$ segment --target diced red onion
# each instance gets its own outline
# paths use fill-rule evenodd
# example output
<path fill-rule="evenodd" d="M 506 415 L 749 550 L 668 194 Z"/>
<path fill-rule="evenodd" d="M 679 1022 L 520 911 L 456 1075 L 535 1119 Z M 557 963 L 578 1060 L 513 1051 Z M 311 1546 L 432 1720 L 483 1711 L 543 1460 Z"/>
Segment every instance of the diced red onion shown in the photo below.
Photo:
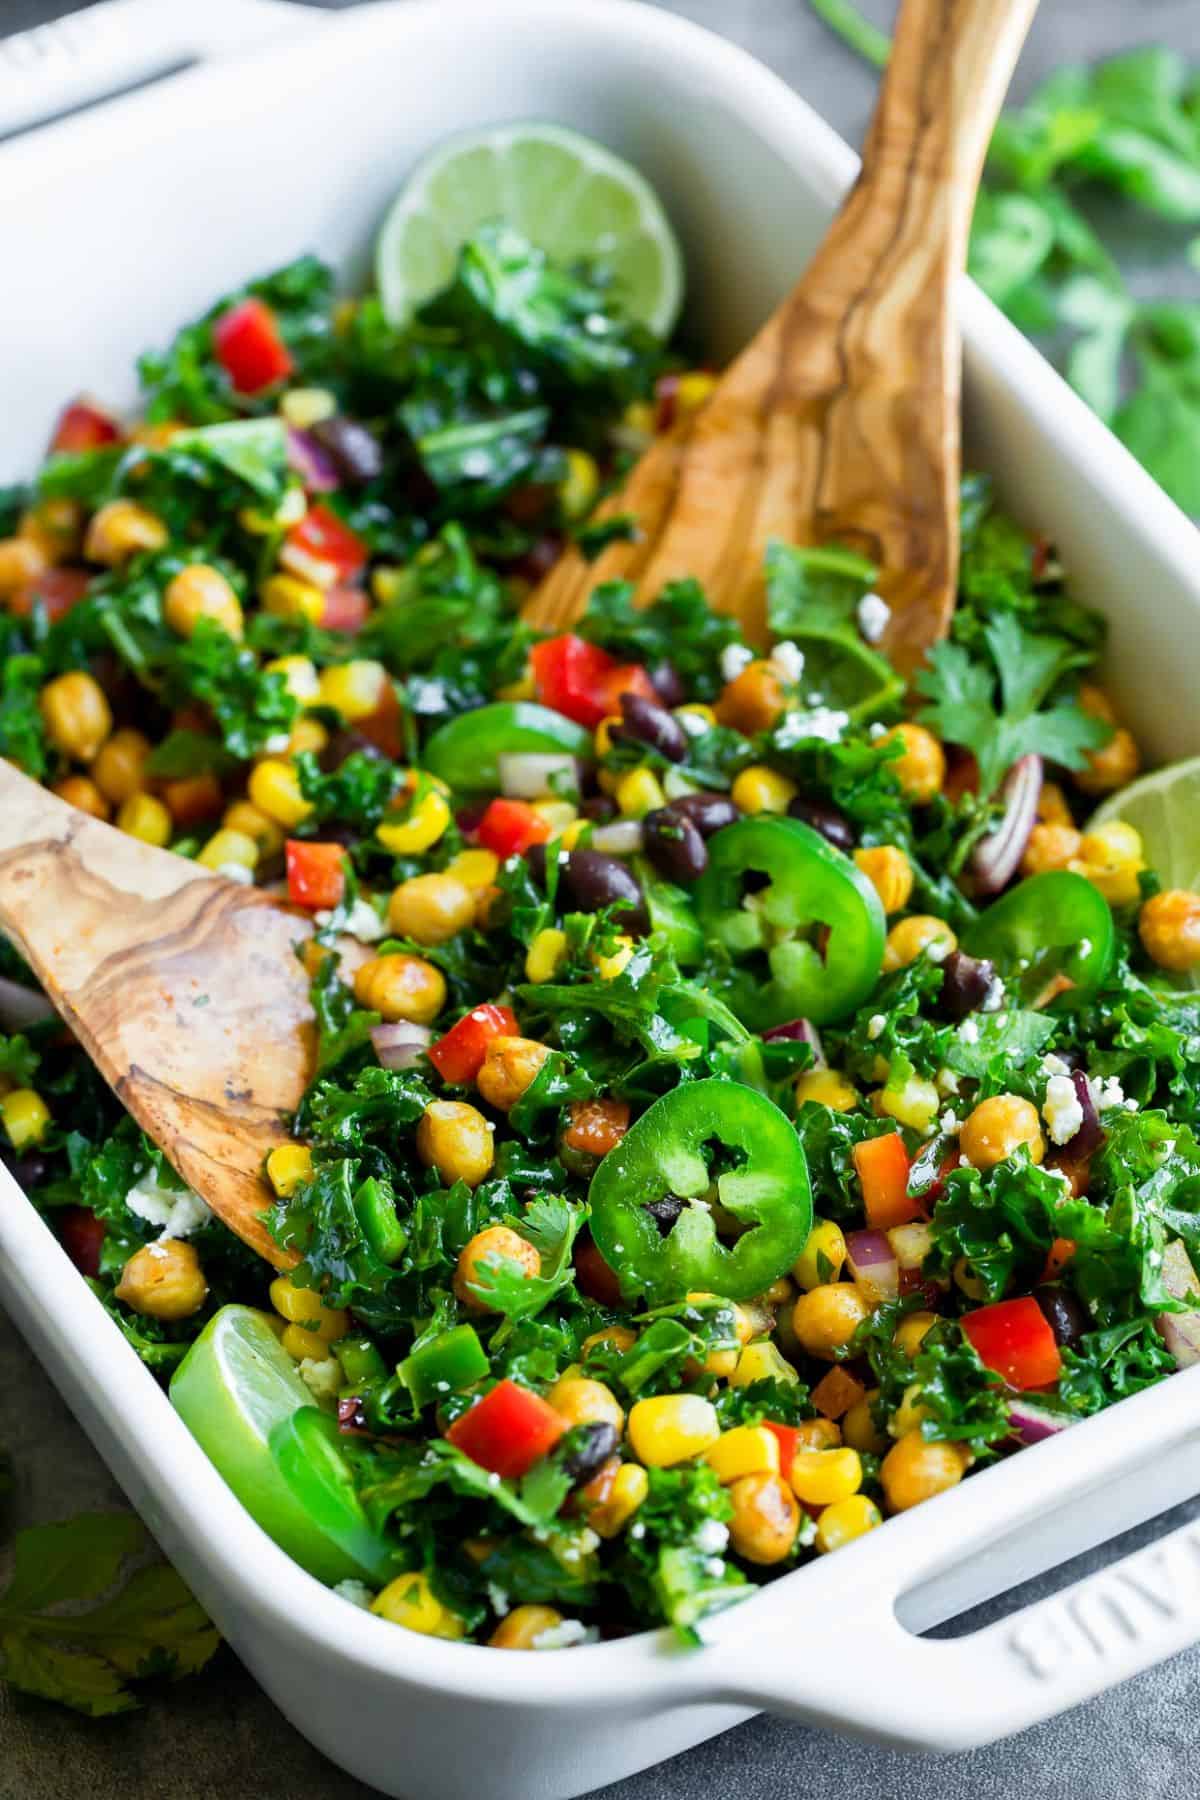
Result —
<path fill-rule="evenodd" d="M 395 1071 L 411 1069 L 417 1065 L 434 1038 L 432 1030 L 406 1021 L 379 1025 L 371 1030 L 370 1037 L 380 1063 L 384 1068 Z"/>
<path fill-rule="evenodd" d="M 1094 1103 L 1087 1075 L 1083 1070 L 1076 1070 L 1070 1075 L 1082 1113 L 1082 1122 L 1076 1132 L 1062 1148 L 1063 1157 L 1073 1160 L 1081 1160 L 1090 1156 L 1104 1144 L 1106 1135 Z"/>
<path fill-rule="evenodd" d="M 1172 1298 L 1181 1299 L 1200 1296 L 1200 1283 L 1189 1255 L 1182 1241 L 1178 1239 L 1173 1239 L 1164 1247 L 1161 1270 L 1163 1285 Z"/>
<path fill-rule="evenodd" d="M 798 1018 L 769 1029 L 762 1034 L 764 1042 L 785 1041 L 805 1042 L 809 1045 L 813 1053 L 814 1066 L 821 1068 L 828 1067 L 819 1032 L 812 1022 L 804 1018 Z"/>
<path fill-rule="evenodd" d="M 54 1010 L 47 998 L 39 991 L 7 979 L 0 978 L 0 1027 L 7 1031 L 21 1031 L 28 1027 L 54 1015 Z"/>
<path fill-rule="evenodd" d="M 912 1222 L 893 1228 L 886 1233 L 886 1239 L 901 1271 L 921 1268 L 932 1247 L 933 1239 L 932 1228 L 924 1222 Z"/>
<path fill-rule="evenodd" d="M 1068 1416 L 1061 1415 L 1039 1407 L 1035 1402 L 1019 1397 L 1010 1402 L 1009 1419 L 1014 1435 L 1021 1445 L 1027 1446 L 1058 1434 L 1076 1421 Z"/>
<path fill-rule="evenodd" d="M 1184 1313 L 1163 1313 L 1157 1316 L 1157 1324 L 1167 1349 L 1173 1356 L 1180 1370 L 1200 1364 L 1200 1312 L 1191 1311 Z"/>
<path fill-rule="evenodd" d="M 873 1306 L 881 1300 L 895 1298 L 899 1291 L 899 1271 L 897 1259 L 884 1232 L 865 1230 L 851 1233 L 846 1237 L 847 1259 L 854 1281 L 864 1298 Z"/>
<path fill-rule="evenodd" d="M 579 770 L 575 757 L 561 753 L 511 752 L 497 756 L 500 790 L 504 797 L 531 800 L 553 796 L 558 791 L 578 788 Z"/>
<path fill-rule="evenodd" d="M 640 820 L 622 819 L 594 828 L 591 839 L 591 848 L 603 854 L 617 856 L 631 855 L 640 852 L 643 847 L 643 828 Z"/>
<path fill-rule="evenodd" d="M 1018 759 L 1008 773 L 999 792 L 1006 808 L 996 830 L 979 841 L 971 855 L 971 868 L 978 891 L 985 894 L 999 893 L 1015 874 L 1036 820 L 1043 779 L 1043 764 L 1040 755 L 1030 754 Z"/>
<path fill-rule="evenodd" d="M 286 426 L 288 466 L 299 475 L 306 492 L 334 492 L 342 481 L 335 460 L 325 448 L 308 431 Z"/>

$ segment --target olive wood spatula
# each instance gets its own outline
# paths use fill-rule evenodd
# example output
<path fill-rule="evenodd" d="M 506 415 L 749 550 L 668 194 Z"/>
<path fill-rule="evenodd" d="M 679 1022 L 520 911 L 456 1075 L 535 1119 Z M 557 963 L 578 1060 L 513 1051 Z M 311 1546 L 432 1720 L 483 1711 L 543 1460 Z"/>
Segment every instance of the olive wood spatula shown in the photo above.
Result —
<path fill-rule="evenodd" d="M 892 610 L 882 646 L 907 673 L 949 628 L 957 578 L 961 348 L 954 299 L 984 154 L 1038 0 L 904 0 L 858 179 L 796 288 L 727 370 L 706 405 L 650 447 L 598 516 L 632 513 L 639 529 L 636 541 L 611 545 L 591 564 L 572 547 L 530 596 L 525 615 L 542 629 L 565 630 L 580 616 L 595 585 L 619 577 L 635 582 L 638 602 L 649 603 L 669 580 L 693 575 L 719 610 L 739 616 L 748 639 L 762 643 L 766 635 L 763 552 L 771 538 L 804 545 L 843 543 L 867 555 L 880 571 L 877 587 Z"/>

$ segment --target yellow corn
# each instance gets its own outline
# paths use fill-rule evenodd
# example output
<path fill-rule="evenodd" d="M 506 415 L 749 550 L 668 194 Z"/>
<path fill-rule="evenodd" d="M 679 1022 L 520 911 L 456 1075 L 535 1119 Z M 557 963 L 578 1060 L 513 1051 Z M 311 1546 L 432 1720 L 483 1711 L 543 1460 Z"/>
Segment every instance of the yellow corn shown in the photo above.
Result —
<path fill-rule="evenodd" d="M 298 1326 L 313 1338 L 324 1344 L 332 1343 L 346 1334 L 349 1324 L 349 1315 L 345 1310 L 325 1306 L 318 1291 L 295 1284 L 287 1275 L 279 1275 L 271 1282 L 269 1290 L 271 1302 L 277 1312 L 291 1325 Z"/>
<path fill-rule="evenodd" d="M 705 1454 L 705 1460 L 715 1471 L 722 1485 L 727 1485 L 746 1475 L 767 1472 L 778 1473 L 780 1466 L 780 1447 L 778 1437 L 764 1425 L 748 1425 L 735 1427 L 722 1433 L 721 1437 Z"/>
<path fill-rule="evenodd" d="M 319 680 L 320 702 L 340 714 L 350 724 L 370 716 L 380 706 L 388 679 L 387 671 L 381 663 L 366 659 L 354 659 L 342 664 L 328 667 L 321 674 Z"/>
<path fill-rule="evenodd" d="M 674 392 L 675 416 L 686 415 L 699 409 L 711 396 L 717 384 L 717 376 L 707 371 L 696 370 L 686 372 L 679 377 Z"/>
<path fill-rule="evenodd" d="M 937 1116 L 942 1101 L 937 1089 L 932 1082 L 914 1075 L 909 1077 L 899 1088 L 885 1087 L 875 1097 L 878 1111 L 919 1132 L 928 1132 Z"/>
<path fill-rule="evenodd" d="M 325 595 L 321 588 L 299 577 L 277 572 L 261 584 L 260 597 L 264 610 L 273 616 L 292 619 L 302 619 L 315 624 L 319 621 L 325 607 Z"/>
<path fill-rule="evenodd" d="M 1086 877 L 1113 906 L 1131 905 L 1138 900 L 1140 893 L 1138 874 L 1146 866 L 1142 838 L 1135 828 L 1118 819 L 1090 831 L 1083 836 L 1079 849 L 1079 856 L 1068 863 L 1069 869 Z"/>
<path fill-rule="evenodd" d="M 376 1596 L 371 1605 L 372 1611 L 390 1622 L 420 1634 L 455 1640 L 463 1638 L 467 1632 L 465 1622 L 437 1598 L 427 1577 L 421 1573 L 409 1573 L 397 1577 Z"/>
<path fill-rule="evenodd" d="M 89 523 L 85 536 L 84 551 L 86 560 L 114 567 L 139 551 L 161 549 L 168 540 L 167 527 L 158 517 L 134 501 L 122 498 L 111 501 L 100 507 Z"/>
<path fill-rule="evenodd" d="M 274 659 L 265 664 L 264 672 L 278 674 L 283 677 L 286 690 L 302 704 L 309 704 L 317 701 L 320 693 L 320 682 L 317 668 L 310 658 L 300 655 L 290 655 Z"/>
<path fill-rule="evenodd" d="M 253 838 L 241 832 L 224 827 L 212 836 L 197 855 L 196 861 L 210 870 L 217 871 L 226 865 L 233 865 L 253 871 L 259 859 L 259 846 Z"/>
<path fill-rule="evenodd" d="M 628 1424 L 629 1441 L 638 1460 L 646 1467 L 669 1467 L 697 1456 L 709 1449 L 721 1435 L 717 1412 L 710 1402 L 696 1394 L 667 1394 L 640 1400 L 631 1409 Z"/>
<path fill-rule="evenodd" d="M 461 852 L 447 864 L 446 873 L 452 875 L 474 892 L 488 887 L 494 882 L 499 868 L 499 860 L 494 852 L 479 848 L 472 848 Z"/>
<path fill-rule="evenodd" d="M 881 1525 L 883 1521 L 878 1507 L 865 1494 L 855 1494 L 825 1507 L 817 1523 L 815 1546 L 820 1553 L 827 1553 L 840 1548 Z"/>
<path fill-rule="evenodd" d="M 20 1151 L 41 1141 L 50 1126 L 51 1115 L 44 1101 L 36 1091 L 26 1088 L 14 1090 L 0 1098 L 0 1115 L 13 1149 Z"/>
<path fill-rule="evenodd" d="M 797 1498 L 806 1505 L 827 1505 L 846 1499 L 858 1491 L 862 1483 L 862 1466 L 858 1452 L 851 1448 L 842 1447 L 834 1449 L 799 1451 L 795 1456 L 790 1474 L 791 1485 Z"/>
<path fill-rule="evenodd" d="M 172 832 L 172 820 L 169 810 L 161 800 L 147 793 L 136 793 L 124 802 L 117 813 L 116 824 L 119 829 L 141 841 L 159 847 L 164 847 L 169 843 Z"/>
<path fill-rule="evenodd" d="M 618 779 L 615 793 L 618 809 L 623 817 L 638 819 L 666 805 L 666 797 L 661 784 L 651 770 L 643 767 L 629 771 Z"/>
<path fill-rule="evenodd" d="M 306 751 L 318 753 L 325 748 L 329 740 L 329 734 L 326 728 L 317 718 L 303 716 L 296 719 L 291 729 L 286 752 L 290 758 Z"/>
<path fill-rule="evenodd" d="M 612 728 L 622 722 L 620 714 L 611 714 L 602 719 L 595 729 L 593 737 L 593 743 L 594 753 L 597 758 L 603 757 L 612 747 Z"/>
<path fill-rule="evenodd" d="M 742 1349 L 735 1366 L 728 1378 L 730 1386 L 742 1388 L 760 1380 L 773 1379 L 792 1385 L 799 1382 L 798 1372 L 772 1341 L 762 1340 L 748 1345 Z"/>
<path fill-rule="evenodd" d="M 733 781 L 730 798 L 746 814 L 785 814 L 791 801 L 798 791 L 795 784 L 785 776 L 764 765 L 754 765 L 742 771 Z"/>
<path fill-rule="evenodd" d="M 549 825 L 552 835 L 557 837 L 567 830 L 578 818 L 577 808 L 568 801 L 557 799 L 542 799 L 532 803 L 532 810 Z"/>
<path fill-rule="evenodd" d="M 250 773 L 248 787 L 250 802 L 279 825 L 289 829 L 301 823 L 312 811 L 311 803 L 302 795 L 296 770 L 289 764 L 274 758 L 267 758 L 257 764 Z"/>
<path fill-rule="evenodd" d="M 336 396 L 329 390 L 317 387 L 296 387 L 286 391 L 279 399 L 279 411 L 286 423 L 298 430 L 304 430 L 335 415 L 337 408 Z"/>
<path fill-rule="evenodd" d="M 567 473 L 558 486 L 559 505 L 565 519 L 571 522 L 582 520 L 594 505 L 599 489 L 599 471 L 595 461 L 585 450 L 569 449 L 566 453 Z"/>
<path fill-rule="evenodd" d="M 234 802 L 227 808 L 222 821 L 224 826 L 233 831 L 251 838 L 255 841 L 260 858 L 280 853 L 284 846 L 284 835 L 279 825 L 249 801 L 240 800 Z"/>
<path fill-rule="evenodd" d="M 424 785 L 424 790 L 414 804 L 408 818 L 394 822 L 384 821 L 377 829 L 376 836 L 386 849 L 396 855 L 415 855 L 427 850 L 443 836 L 451 821 L 451 809 L 446 795 L 430 776 L 420 777 Z"/>
<path fill-rule="evenodd" d="M 640 1464 L 625 1462 L 617 1471 L 606 1499 L 588 1510 L 587 1523 L 602 1539 L 614 1538 L 632 1518 L 647 1496 L 649 1485 L 648 1473 Z"/>
<path fill-rule="evenodd" d="M 803 1289 L 810 1291 L 828 1282 L 836 1281 L 846 1260 L 847 1250 L 844 1234 L 836 1222 L 818 1218 L 814 1222 L 804 1247 L 792 1270 L 795 1279 Z"/>
<path fill-rule="evenodd" d="M 796 1079 L 794 1091 L 797 1107 L 807 1101 L 816 1102 L 837 1111 L 853 1110 L 859 1099 L 857 1091 L 844 1075 L 830 1069 L 812 1069 L 804 1072 Z"/>
<path fill-rule="evenodd" d="M 290 1198 L 300 1184 L 310 1181 L 313 1171 L 313 1161 L 311 1149 L 306 1145 L 298 1143 L 289 1143 L 278 1146 L 269 1153 L 266 1164 L 266 1173 L 273 1189 L 277 1196 L 284 1199 Z"/>
<path fill-rule="evenodd" d="M 239 524 L 252 535 L 266 536 L 299 523 L 307 513 L 307 502 L 303 491 L 298 485 L 289 487 L 273 511 L 255 507 L 240 508 L 237 516 Z M 288 543 L 282 547 L 281 560 L 306 566 L 315 560 L 298 546 Z"/>
<path fill-rule="evenodd" d="M 619 947 L 610 954 L 592 953 L 592 962 L 601 978 L 606 981 L 616 979 L 628 965 L 634 953 L 633 939 L 624 934 L 619 934 L 617 941 Z"/>
<path fill-rule="evenodd" d="M 552 981 L 566 959 L 568 943 L 566 933 L 560 929 L 548 927 L 537 933 L 528 948 L 525 963 L 525 978 L 531 983 L 538 984 Z"/>

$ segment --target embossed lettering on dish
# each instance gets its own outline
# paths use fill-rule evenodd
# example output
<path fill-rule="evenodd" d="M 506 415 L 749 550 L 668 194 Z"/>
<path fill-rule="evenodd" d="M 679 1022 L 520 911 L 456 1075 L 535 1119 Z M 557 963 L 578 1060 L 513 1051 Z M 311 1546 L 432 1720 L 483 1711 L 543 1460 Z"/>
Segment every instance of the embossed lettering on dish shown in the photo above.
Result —
<path fill-rule="evenodd" d="M 1200 1564 L 1200 1530 L 1167 1539 L 1109 1572 L 1023 1614 L 1007 1639 L 1009 1649 L 1030 1675 L 1043 1680 L 1051 1679 L 1079 1656 L 1101 1658 L 1137 1642 L 1161 1622 L 1176 1619 L 1194 1603 Z"/>

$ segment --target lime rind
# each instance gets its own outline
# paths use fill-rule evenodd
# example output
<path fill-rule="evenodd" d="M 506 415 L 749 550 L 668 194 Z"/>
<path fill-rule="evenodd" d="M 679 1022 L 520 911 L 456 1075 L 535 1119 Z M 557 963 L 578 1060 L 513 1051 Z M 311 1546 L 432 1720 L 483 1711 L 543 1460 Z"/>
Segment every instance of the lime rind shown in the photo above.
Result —
<path fill-rule="evenodd" d="M 1120 819 L 1137 830 L 1142 839 L 1146 861 L 1157 874 L 1165 888 L 1181 888 L 1200 893 L 1200 756 L 1156 770 L 1110 796 L 1098 807 L 1089 824 L 1089 829 Z M 1200 970 L 1172 977 L 1172 986 L 1200 989 Z"/>
<path fill-rule="evenodd" d="M 603 261 L 612 271 L 627 311 L 659 336 L 667 337 L 681 310 L 684 285 L 683 259 L 675 234 L 654 189 L 636 169 L 601 144 L 569 128 L 549 123 L 524 122 L 458 135 L 441 144 L 416 165 L 385 218 L 376 246 L 376 275 L 381 301 L 387 318 L 398 327 L 451 280 L 459 248 L 479 226 L 500 220 L 513 226 L 556 261 L 570 263 L 585 256 Z"/>

